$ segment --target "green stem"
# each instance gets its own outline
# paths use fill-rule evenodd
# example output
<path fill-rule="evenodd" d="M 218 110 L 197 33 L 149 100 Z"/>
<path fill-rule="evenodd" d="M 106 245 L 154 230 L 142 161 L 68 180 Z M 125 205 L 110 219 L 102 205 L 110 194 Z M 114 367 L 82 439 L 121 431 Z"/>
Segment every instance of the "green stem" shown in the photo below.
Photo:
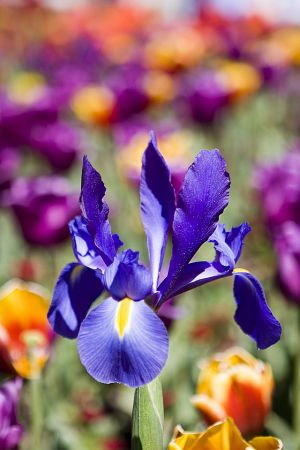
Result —
<path fill-rule="evenodd" d="M 41 378 L 38 378 L 30 380 L 31 414 L 31 448 L 36 450 L 42 448 L 41 444 L 42 424 L 42 420 L 43 416 L 42 407 L 41 382 Z"/>
<path fill-rule="evenodd" d="M 164 413 L 163 406 L 162 389 L 160 379 L 157 378 L 147 385 L 136 389 L 134 399 L 132 418 L 132 439 L 131 450 L 163 450 L 163 427 Z"/>

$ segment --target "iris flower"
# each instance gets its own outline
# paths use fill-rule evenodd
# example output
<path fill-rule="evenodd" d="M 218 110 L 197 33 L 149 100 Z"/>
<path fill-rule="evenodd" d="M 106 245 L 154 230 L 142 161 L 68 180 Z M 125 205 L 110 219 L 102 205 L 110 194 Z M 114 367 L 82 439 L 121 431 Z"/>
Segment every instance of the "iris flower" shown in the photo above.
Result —
<path fill-rule="evenodd" d="M 117 235 L 112 234 L 108 218 L 109 209 L 104 199 L 106 189 L 100 175 L 85 157 L 83 161 L 82 186 L 80 201 L 82 214 L 69 223 L 74 253 L 78 261 L 67 264 L 57 280 L 48 316 L 51 325 L 56 332 L 68 338 L 78 338 L 79 356 L 88 373 L 96 380 L 105 383 L 119 382 L 134 387 L 148 383 L 158 376 L 165 364 L 168 354 L 168 336 L 166 328 L 156 313 L 167 300 L 175 295 L 222 277 L 234 275 L 234 294 L 237 305 L 235 319 L 242 329 L 256 341 L 259 348 L 265 348 L 275 343 L 280 337 L 281 328 L 268 306 L 261 285 L 255 277 L 245 270 L 235 269 L 235 264 L 240 255 L 244 238 L 251 228 L 245 223 L 228 232 L 218 222 L 219 216 L 228 204 L 230 182 L 225 162 L 218 150 L 204 150 L 200 152 L 186 174 L 175 205 L 175 196 L 168 167 L 158 149 L 154 134 L 152 136 L 143 156 L 140 187 L 141 215 L 147 239 L 150 269 L 139 263 L 139 254 L 131 249 L 118 251 L 122 243 Z M 208 240 L 214 243 L 216 254 L 215 261 L 190 262 L 200 246 Z M 161 282 L 159 275 L 165 255 L 168 234 L 172 234 L 172 254 L 167 275 Z M 106 290 L 108 298 L 90 310 L 91 305 Z"/>

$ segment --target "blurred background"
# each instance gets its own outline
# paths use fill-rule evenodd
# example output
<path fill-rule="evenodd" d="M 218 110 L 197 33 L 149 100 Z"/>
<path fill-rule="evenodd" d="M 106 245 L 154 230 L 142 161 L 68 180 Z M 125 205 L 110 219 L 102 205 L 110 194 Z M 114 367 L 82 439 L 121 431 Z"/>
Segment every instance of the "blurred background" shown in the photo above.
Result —
<path fill-rule="evenodd" d="M 165 438 L 167 443 L 177 422 L 190 430 L 203 427 L 204 418 L 189 400 L 196 391 L 200 360 L 237 344 L 272 366 L 274 380 L 273 406 L 260 422 L 260 434 L 275 434 L 284 440 L 286 450 L 295 449 L 300 417 L 297 395 L 300 389 L 300 4 L 295 0 L 188 0 L 93 1 L 77 0 L 1 0 L 0 5 L 0 231 L 0 339 L 4 358 L 0 365 L 3 381 L 16 372 L 24 379 L 18 406 L 23 432 L 19 448 L 33 450 L 31 436 L 40 433 L 41 450 L 126 450 L 130 448 L 130 430 L 133 390 L 117 385 L 100 385 L 87 375 L 78 358 L 76 342 L 52 336 L 46 321 L 47 304 L 59 273 L 66 263 L 74 260 L 67 223 L 78 213 L 82 155 L 87 154 L 104 179 L 113 231 L 119 233 L 126 246 L 140 251 L 142 260 L 147 264 L 146 242 L 140 219 L 138 187 L 142 152 L 146 148 L 150 129 L 156 132 L 159 147 L 170 167 L 177 192 L 185 172 L 200 149 L 219 148 L 227 162 L 232 181 L 230 203 L 221 219 L 229 228 L 247 220 L 253 229 L 246 241 L 240 266 L 248 269 L 262 281 L 269 303 L 283 325 L 283 336 L 279 344 L 260 352 L 248 337 L 241 334 L 233 319 L 235 307 L 230 280 L 225 279 L 174 299 L 159 312 L 170 330 L 170 356 L 162 375 L 165 406 Z M 24 286 L 39 293 L 35 309 L 28 297 L 22 306 L 18 303 Z M 201 260 L 214 255 L 209 244 L 201 248 Z M 33 422 L 33 410 L 41 413 Z M 35 284 L 20 284 L 16 279 Z"/>

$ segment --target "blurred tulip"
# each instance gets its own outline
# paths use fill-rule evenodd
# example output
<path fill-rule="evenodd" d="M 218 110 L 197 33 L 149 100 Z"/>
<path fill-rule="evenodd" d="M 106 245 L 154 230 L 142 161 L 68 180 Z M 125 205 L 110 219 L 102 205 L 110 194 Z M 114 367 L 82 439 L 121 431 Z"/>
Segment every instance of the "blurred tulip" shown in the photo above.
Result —
<path fill-rule="evenodd" d="M 22 385 L 22 380 L 19 378 L 5 383 L 0 386 L 0 446 L 1 450 L 15 450 L 20 442 L 23 434 L 23 427 L 19 423 L 17 417 L 17 411 Z"/>
<path fill-rule="evenodd" d="M 295 222 L 300 224 L 300 183 L 299 179 L 300 163 L 300 142 L 295 144 L 294 150 L 282 158 L 278 163 L 261 167 L 257 172 L 256 183 L 261 201 L 266 222 L 272 234 L 275 235 L 278 228 L 288 221 Z"/>
<path fill-rule="evenodd" d="M 97 125 L 104 125 L 110 123 L 112 118 L 112 113 L 115 102 L 115 97 L 113 93 L 109 88 L 104 86 L 89 85 L 80 89 L 75 93 L 71 102 L 73 112 L 74 112 L 78 119 L 90 124 Z"/>
<path fill-rule="evenodd" d="M 205 54 L 206 46 L 202 36 L 198 31 L 189 26 L 182 25 L 178 23 L 173 26 L 174 27 L 157 31 L 150 37 L 149 41 L 146 45 L 144 53 L 144 61 L 146 66 L 152 69 L 157 69 L 172 72 L 184 69 L 189 69 L 196 66 L 201 60 Z"/>
<path fill-rule="evenodd" d="M 48 323 L 47 318 L 48 303 L 49 299 L 42 287 L 36 284 L 23 282 L 19 280 L 13 280 L 6 283 L 0 290 L 0 365 L 10 369 L 25 378 L 37 378 L 40 374 L 49 357 L 52 342 L 54 335 Z"/>
<path fill-rule="evenodd" d="M 0 206 L 1 202 L 2 192 L 9 188 L 16 174 L 21 161 L 20 160 L 20 156 L 18 153 L 17 149 L 8 147 L 3 147 L 5 148 L 0 148 Z"/>
<path fill-rule="evenodd" d="M 78 198 L 78 194 L 74 192 L 66 179 L 56 176 L 43 176 L 34 178 L 20 178 L 13 183 L 8 198 L 8 202 L 11 206 L 24 238 L 29 244 L 46 246 L 50 246 L 61 243 L 69 236 L 68 223 L 74 216 L 79 213 Z"/>
<path fill-rule="evenodd" d="M 116 99 L 112 115 L 114 123 L 130 119 L 133 116 L 141 113 L 146 110 L 150 103 L 150 99 L 143 85 L 143 80 L 144 70 L 139 65 L 134 63 L 123 66 L 116 71 L 114 76 L 110 76 L 110 86 L 114 93 Z"/>
<path fill-rule="evenodd" d="M 142 83 L 144 89 L 150 100 L 154 104 L 161 104 L 166 103 L 172 101 L 175 97 L 177 93 L 177 84 L 171 74 L 166 73 L 162 71 L 154 70 L 150 70 L 145 73 Z"/>
<path fill-rule="evenodd" d="M 209 359 L 202 361 L 201 366 L 201 370 L 198 382 L 197 393 L 192 399 L 193 405 L 202 413 L 209 424 L 219 420 L 223 420 L 228 416 L 232 417 L 243 434 L 255 433 L 263 428 L 264 422 L 271 406 L 271 397 L 273 389 L 273 379 L 271 367 L 261 361 L 256 359 L 244 350 L 240 348 L 232 348 L 222 353 L 216 354 Z"/>
<path fill-rule="evenodd" d="M 285 222 L 276 233 L 274 243 L 278 258 L 278 263 L 279 281 L 281 289 L 288 299 L 295 301 L 298 304 L 300 304 L 300 225 L 293 222 Z"/>
<path fill-rule="evenodd" d="M 279 450 L 283 449 L 283 444 L 279 439 L 272 437 L 256 437 L 249 442 L 245 441 L 240 432 L 234 423 L 232 419 L 228 418 L 222 422 L 219 422 L 211 426 L 206 430 L 202 432 L 186 432 L 179 426 L 175 427 L 174 435 L 172 440 L 168 447 L 168 450 L 192 450 L 196 449 L 215 450 L 227 449 L 234 450 Z"/>
<path fill-rule="evenodd" d="M 187 115 L 192 117 L 195 122 L 204 123 L 208 123 L 214 121 L 222 111 L 229 101 L 229 96 L 228 92 L 220 81 L 215 71 L 210 70 L 206 70 L 199 73 L 193 73 L 183 80 L 182 97 L 184 100 L 182 107 L 186 109 Z"/>
<path fill-rule="evenodd" d="M 30 131 L 28 140 L 29 144 L 39 153 L 46 158 L 52 167 L 57 170 L 66 170 L 70 168 L 75 161 L 80 151 L 80 136 L 78 130 L 66 122 L 58 121 L 44 125 L 37 126 Z"/>
<path fill-rule="evenodd" d="M 224 61 L 219 63 L 218 68 L 217 66 L 218 77 L 224 88 L 233 102 L 242 100 L 255 93 L 260 88 L 262 81 L 259 71 L 253 66 L 245 62 L 233 61 Z"/>
<path fill-rule="evenodd" d="M 29 104 L 29 105 L 40 99 L 44 94 L 46 87 L 46 81 L 41 73 L 37 72 L 19 72 L 12 77 L 9 81 L 7 86 L 10 99 L 14 102 L 24 104 L 24 105 Z"/>

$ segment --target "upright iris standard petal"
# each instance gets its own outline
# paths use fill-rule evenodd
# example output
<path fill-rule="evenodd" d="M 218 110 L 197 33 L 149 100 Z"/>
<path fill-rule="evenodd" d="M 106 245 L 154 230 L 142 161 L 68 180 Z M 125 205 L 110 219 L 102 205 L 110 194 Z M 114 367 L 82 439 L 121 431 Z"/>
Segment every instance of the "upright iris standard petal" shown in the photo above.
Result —
<path fill-rule="evenodd" d="M 262 287 L 257 279 L 251 274 L 245 271 L 241 272 L 234 272 L 234 294 L 237 305 L 237 309 L 234 318 L 243 331 L 250 336 L 256 341 L 258 348 L 264 349 L 274 344 L 280 339 L 281 333 L 281 325 L 273 315 L 267 303 Z"/>
<path fill-rule="evenodd" d="M 149 254 L 151 271 L 153 280 L 153 290 L 156 291 L 158 277 L 162 264 L 165 252 L 166 244 L 169 230 L 172 224 L 175 210 L 175 198 L 174 189 L 171 183 L 171 179 L 170 172 L 163 157 L 158 150 L 154 134 L 151 134 L 151 139 L 144 153 L 143 157 L 140 188 L 141 210 L 142 219 L 146 235 Z"/>
<path fill-rule="evenodd" d="M 102 271 L 106 268 L 106 264 L 105 264 L 98 248 L 95 244 L 91 235 L 88 228 L 87 220 L 82 216 L 77 216 L 69 223 L 69 227 L 72 238 L 73 250 L 76 257 L 79 262 L 83 265 L 92 269 L 99 269 Z"/>
<path fill-rule="evenodd" d="M 116 253 L 116 248 L 114 240 L 111 233 L 110 225 L 108 219 L 109 208 L 105 201 L 103 200 L 106 189 L 100 175 L 93 167 L 85 156 L 83 161 L 81 194 L 80 198 L 83 215 L 87 220 L 94 237 L 94 241 L 97 246 L 104 261 L 107 265 L 111 263 Z"/>
<path fill-rule="evenodd" d="M 82 320 L 84 319 L 91 305 L 98 296 L 100 296 L 103 290 L 103 284 L 96 271 L 82 266 L 76 263 L 70 263 L 64 268 L 59 277 L 55 286 L 52 300 L 48 314 L 48 319 L 55 332 L 67 338 L 73 339 L 77 337 Z"/>
<path fill-rule="evenodd" d="M 210 235 L 209 241 L 214 243 L 215 249 L 217 253 L 217 259 L 223 267 L 230 267 L 233 269 L 240 256 L 245 236 L 252 230 L 248 223 L 243 223 L 237 227 L 233 227 L 230 231 L 226 231 L 225 225 L 219 223 L 211 237 Z"/>
<path fill-rule="evenodd" d="M 81 326 L 78 338 L 78 348 L 81 361 L 91 376 L 99 382 L 108 383 L 122 383 L 132 387 L 137 387 L 148 383 L 158 376 L 165 364 L 168 353 L 168 333 L 163 323 L 144 301 L 137 302 L 127 299 L 118 302 L 109 297 L 90 312 Z"/>
<path fill-rule="evenodd" d="M 138 252 L 134 252 L 129 249 L 116 256 L 112 264 L 107 269 L 104 274 L 104 281 L 105 287 L 111 294 L 114 298 L 120 300 L 126 297 L 128 297 L 134 300 L 140 300 L 145 298 L 151 291 L 152 282 L 150 273 L 146 267 L 138 263 Z"/>
<path fill-rule="evenodd" d="M 230 182 L 229 175 L 226 171 L 226 164 L 218 150 L 204 150 L 199 153 L 194 162 L 188 170 L 184 180 L 183 185 L 178 197 L 178 206 L 175 211 L 173 227 L 173 247 L 168 276 L 168 281 L 164 287 L 167 291 L 171 288 L 179 274 L 191 259 L 200 247 L 209 237 L 215 230 L 219 216 L 227 205 L 228 203 Z"/>

